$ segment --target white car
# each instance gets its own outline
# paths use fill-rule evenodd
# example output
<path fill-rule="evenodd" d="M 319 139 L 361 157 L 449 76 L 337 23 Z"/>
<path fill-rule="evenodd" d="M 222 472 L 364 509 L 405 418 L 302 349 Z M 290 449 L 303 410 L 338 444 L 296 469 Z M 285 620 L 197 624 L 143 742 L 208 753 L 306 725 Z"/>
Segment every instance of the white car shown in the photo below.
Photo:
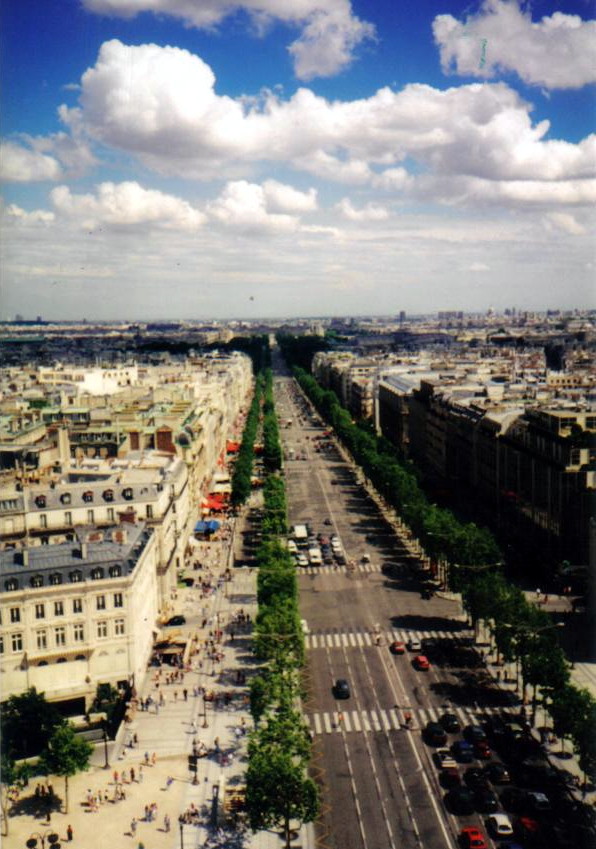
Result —
<path fill-rule="evenodd" d="M 434 758 L 438 767 L 441 769 L 456 768 L 457 764 L 449 748 L 438 748 L 434 754 Z"/>
<path fill-rule="evenodd" d="M 293 554 L 295 554 L 298 552 L 298 548 L 295 541 L 291 539 L 290 538 L 287 542 L 287 547 L 289 552 Z"/>
<path fill-rule="evenodd" d="M 512 824 L 508 816 L 500 813 L 496 813 L 489 816 L 487 823 L 488 830 L 494 837 L 499 838 L 508 837 L 514 834 Z"/>
<path fill-rule="evenodd" d="M 304 566 L 304 567 L 309 565 L 309 562 L 307 556 L 303 553 L 299 553 L 296 560 L 298 566 Z"/>
<path fill-rule="evenodd" d="M 422 649 L 420 640 L 416 638 L 410 638 L 407 644 L 408 650 L 414 652 L 421 652 Z"/>

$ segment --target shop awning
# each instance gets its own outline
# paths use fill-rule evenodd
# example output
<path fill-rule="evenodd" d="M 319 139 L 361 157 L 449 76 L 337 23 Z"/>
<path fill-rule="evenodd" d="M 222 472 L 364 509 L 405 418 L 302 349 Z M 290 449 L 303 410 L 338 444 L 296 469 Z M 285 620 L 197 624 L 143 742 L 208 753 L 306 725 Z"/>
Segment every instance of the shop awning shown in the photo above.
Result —
<path fill-rule="evenodd" d="M 208 520 L 204 521 L 198 521 L 195 525 L 194 532 L 200 534 L 209 534 L 213 533 L 219 529 L 221 523 L 216 520 Z"/>

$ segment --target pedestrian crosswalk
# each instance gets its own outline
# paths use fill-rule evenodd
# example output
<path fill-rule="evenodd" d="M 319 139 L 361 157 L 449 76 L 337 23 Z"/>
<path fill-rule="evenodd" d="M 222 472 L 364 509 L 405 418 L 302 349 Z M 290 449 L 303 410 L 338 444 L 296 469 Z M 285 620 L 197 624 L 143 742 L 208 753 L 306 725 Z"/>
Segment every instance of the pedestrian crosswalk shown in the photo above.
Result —
<path fill-rule="evenodd" d="M 360 572 L 377 573 L 381 572 L 381 564 L 377 563 L 361 563 L 359 562 L 352 565 L 331 565 L 313 566 L 297 567 L 298 574 L 314 575 L 327 574 L 334 574 Z"/>
<path fill-rule="evenodd" d="M 427 707 L 429 708 L 395 707 L 386 709 L 378 708 L 374 710 L 350 710 L 305 714 L 304 718 L 311 733 L 316 735 L 336 733 L 343 731 L 348 733 L 359 732 L 386 732 L 403 729 L 406 725 L 406 714 L 411 715 L 410 730 L 420 730 L 430 721 L 437 722 L 442 713 L 449 711 L 457 716 L 463 728 L 467 725 L 480 723 L 488 717 L 500 714 L 503 708 L 495 707 L 455 707 L 451 705 L 445 708 Z"/>
<path fill-rule="evenodd" d="M 418 640 L 422 643 L 426 640 L 447 640 L 464 645 L 468 645 L 470 641 L 469 635 L 462 631 L 408 630 L 403 629 L 397 630 L 377 631 L 373 629 L 363 628 L 359 629 L 328 631 L 317 633 L 310 632 L 305 637 L 305 645 L 307 649 L 334 648 L 353 648 L 377 645 L 388 645 L 395 641 L 407 643 L 411 640 Z"/>

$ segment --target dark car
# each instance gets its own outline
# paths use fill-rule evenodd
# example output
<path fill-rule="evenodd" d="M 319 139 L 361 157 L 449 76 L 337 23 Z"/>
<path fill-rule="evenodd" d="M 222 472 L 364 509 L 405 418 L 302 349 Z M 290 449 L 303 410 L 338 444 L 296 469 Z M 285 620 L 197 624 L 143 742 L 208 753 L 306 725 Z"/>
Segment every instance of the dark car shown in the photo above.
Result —
<path fill-rule="evenodd" d="M 480 813 L 493 813 L 499 810 L 499 804 L 497 796 L 491 790 L 484 787 L 477 787 L 474 791 L 474 806 L 476 811 Z"/>
<path fill-rule="evenodd" d="M 431 721 L 427 723 L 423 733 L 425 741 L 430 745 L 435 746 L 443 746 L 447 741 L 447 735 L 443 727 L 439 723 Z"/>
<path fill-rule="evenodd" d="M 452 746 L 452 751 L 455 758 L 462 763 L 472 763 L 474 759 L 474 750 L 472 744 L 463 740 L 455 742 Z"/>
<path fill-rule="evenodd" d="M 451 733 L 455 733 L 460 732 L 461 726 L 457 717 L 454 713 L 446 713 L 442 714 L 439 718 L 439 722 L 446 732 Z"/>
<path fill-rule="evenodd" d="M 474 749 L 477 759 L 484 760 L 490 760 L 492 756 L 492 752 L 489 745 L 486 741 L 479 741 L 474 744 Z"/>
<path fill-rule="evenodd" d="M 470 767 L 465 770 L 463 778 L 467 786 L 474 789 L 480 787 L 487 789 L 489 789 L 486 777 L 482 769 L 477 767 Z"/>
<path fill-rule="evenodd" d="M 350 690 L 349 685 L 346 679 L 337 679 L 333 687 L 333 693 L 336 699 L 346 699 L 350 698 Z"/>
<path fill-rule="evenodd" d="M 474 798 L 472 792 L 468 789 L 464 787 L 456 787 L 449 791 L 444 798 L 445 803 L 449 811 L 456 814 L 465 815 L 470 815 L 474 813 Z"/>
<path fill-rule="evenodd" d="M 480 725 L 469 725 L 464 728 L 463 735 L 467 741 L 473 744 L 480 742 L 485 742 L 487 739 L 486 733 Z"/>
<path fill-rule="evenodd" d="M 536 791 L 528 791 L 526 794 L 527 807 L 530 812 L 537 815 L 549 814 L 551 811 L 551 804 L 548 797 L 544 793 Z"/>
<path fill-rule="evenodd" d="M 167 626 L 178 626 L 183 625 L 187 622 L 183 615 L 175 615 L 169 619 L 166 623 Z"/>
<path fill-rule="evenodd" d="M 500 802 L 505 810 L 512 813 L 518 813 L 525 809 L 526 803 L 526 795 L 525 791 L 517 787 L 512 786 L 504 789 L 500 795 Z"/>
<path fill-rule="evenodd" d="M 503 764 L 499 762 L 494 762 L 485 767 L 483 771 L 488 780 L 493 784 L 498 785 L 509 784 L 511 781 L 511 777 L 509 772 Z"/>
<path fill-rule="evenodd" d="M 496 716 L 488 717 L 483 724 L 485 731 L 489 739 L 495 744 L 500 742 L 505 738 L 507 730 L 507 725 L 503 718 Z"/>
<path fill-rule="evenodd" d="M 461 785 L 461 779 L 457 768 L 450 767 L 442 770 L 439 774 L 439 784 L 446 789 L 452 789 Z"/>

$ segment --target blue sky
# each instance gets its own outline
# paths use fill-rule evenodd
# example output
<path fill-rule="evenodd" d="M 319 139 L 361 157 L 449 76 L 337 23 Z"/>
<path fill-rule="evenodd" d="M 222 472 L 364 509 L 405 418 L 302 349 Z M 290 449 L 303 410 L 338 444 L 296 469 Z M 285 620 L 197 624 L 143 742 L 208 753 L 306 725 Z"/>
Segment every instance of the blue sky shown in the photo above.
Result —
<path fill-rule="evenodd" d="M 591 3 L 489 0 L 473 3 L 324 0 L 246 0 L 233 5 L 222 0 L 5 0 L 1 13 L 2 133 L 1 146 L 3 238 L 0 318 L 37 315 L 58 319 L 211 318 L 416 313 L 443 310 L 582 308 L 594 306 L 594 80 L 596 64 L 596 30 Z"/>

